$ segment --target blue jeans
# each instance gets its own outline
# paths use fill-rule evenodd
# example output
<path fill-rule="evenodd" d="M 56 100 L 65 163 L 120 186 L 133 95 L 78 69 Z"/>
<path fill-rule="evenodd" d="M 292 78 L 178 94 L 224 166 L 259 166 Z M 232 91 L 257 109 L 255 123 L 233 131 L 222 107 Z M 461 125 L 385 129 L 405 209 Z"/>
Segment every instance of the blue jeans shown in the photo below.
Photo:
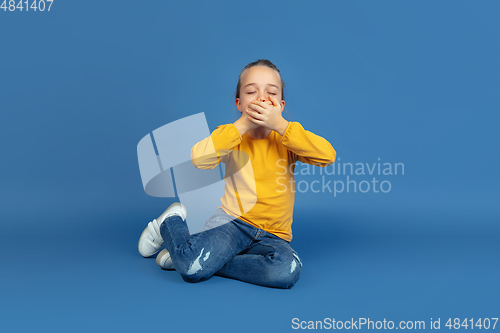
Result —
<path fill-rule="evenodd" d="M 176 215 L 169 217 L 161 224 L 160 229 L 166 248 L 170 253 L 175 268 L 186 282 L 197 282 L 205 280 L 214 275 L 221 276 L 263 286 L 279 288 L 291 288 L 299 279 L 302 263 L 296 252 L 291 248 L 288 242 L 272 234 L 226 214 L 223 209 L 219 208 L 206 224 L 219 225 L 196 234 L 190 235 L 186 222 Z"/>

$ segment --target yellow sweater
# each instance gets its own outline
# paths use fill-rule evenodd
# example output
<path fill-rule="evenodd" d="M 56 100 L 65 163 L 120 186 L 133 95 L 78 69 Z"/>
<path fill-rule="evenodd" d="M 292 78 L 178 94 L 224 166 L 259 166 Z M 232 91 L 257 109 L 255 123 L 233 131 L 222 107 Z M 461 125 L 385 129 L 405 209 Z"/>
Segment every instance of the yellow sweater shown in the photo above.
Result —
<path fill-rule="evenodd" d="M 194 166 L 200 169 L 212 169 L 222 161 L 226 165 L 225 174 L 225 192 L 221 200 L 221 208 L 228 214 L 288 241 L 292 240 L 292 231 L 293 211 L 295 195 L 294 169 L 296 161 L 324 167 L 333 163 L 337 153 L 327 140 L 304 129 L 300 123 L 290 121 L 283 136 L 272 130 L 268 137 L 261 139 L 254 139 L 246 133 L 242 136 L 233 124 L 219 125 L 210 136 L 194 145 L 191 151 L 191 159 Z"/>

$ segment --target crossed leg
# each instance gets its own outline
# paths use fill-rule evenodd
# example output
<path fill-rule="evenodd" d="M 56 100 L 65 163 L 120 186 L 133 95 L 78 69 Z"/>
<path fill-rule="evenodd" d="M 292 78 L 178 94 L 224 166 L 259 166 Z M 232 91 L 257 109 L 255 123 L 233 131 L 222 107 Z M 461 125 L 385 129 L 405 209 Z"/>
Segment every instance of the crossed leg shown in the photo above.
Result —
<path fill-rule="evenodd" d="M 282 288 L 291 288 L 299 278 L 302 264 L 296 253 L 286 241 L 237 219 L 214 228 L 190 236 L 190 234 L 185 221 L 175 214 L 165 220 L 160 229 L 166 248 L 170 253 L 175 268 L 181 275 L 184 280 L 190 282 L 197 282 L 205 280 L 215 274 L 226 277 L 264 286 Z"/>
<path fill-rule="evenodd" d="M 301 261 L 296 252 L 290 246 L 287 242 L 273 235 L 266 234 L 263 238 L 255 240 L 244 250 L 229 260 L 216 274 L 217 275 L 259 285 L 278 288 L 283 288 L 287 289 L 293 287 L 298 280 L 300 276 L 302 265 Z"/>

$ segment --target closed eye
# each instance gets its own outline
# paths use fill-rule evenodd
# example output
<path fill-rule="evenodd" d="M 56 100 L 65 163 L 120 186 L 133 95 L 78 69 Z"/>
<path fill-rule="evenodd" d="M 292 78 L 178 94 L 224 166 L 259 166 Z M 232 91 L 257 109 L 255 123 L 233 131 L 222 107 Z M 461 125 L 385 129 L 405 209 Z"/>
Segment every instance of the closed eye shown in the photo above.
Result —
<path fill-rule="evenodd" d="M 247 92 L 247 94 L 252 94 L 256 92 L 254 92 Z M 275 93 L 271 93 L 271 92 L 268 94 L 275 95 L 277 94 Z"/>

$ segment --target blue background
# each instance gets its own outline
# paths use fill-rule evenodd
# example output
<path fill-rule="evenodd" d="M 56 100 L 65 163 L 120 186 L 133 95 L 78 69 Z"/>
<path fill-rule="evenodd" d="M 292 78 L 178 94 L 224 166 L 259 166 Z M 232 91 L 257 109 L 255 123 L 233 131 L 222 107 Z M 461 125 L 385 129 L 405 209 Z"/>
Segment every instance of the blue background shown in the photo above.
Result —
<path fill-rule="evenodd" d="M 157 331 L 292 332 L 292 319 L 309 320 L 365 318 L 372 320 L 425 320 L 441 318 L 442 331 L 447 318 L 500 318 L 499 258 L 500 248 L 498 96 L 500 85 L 498 1 L 250 1 L 246 2 L 114 1 L 54 1 L 50 12 L 0 12 L 1 43 L 0 68 L 1 207 L 0 242 L 1 272 L 0 327 L 9 332 Z M 187 284 L 177 273 L 160 270 L 152 259 L 144 259 L 137 253 L 137 240 L 148 221 L 158 216 L 175 198 L 151 198 L 143 190 L 135 151 L 140 138 L 162 125 L 204 111 L 210 128 L 237 120 L 234 93 L 239 73 L 246 64 L 263 57 L 277 64 L 285 81 L 286 117 L 332 142 L 342 163 L 405 163 L 404 175 L 376 177 L 392 182 L 390 193 L 296 193 L 293 245 L 304 263 L 300 280 L 292 290 L 271 289 L 217 277 L 198 284 Z M 309 182 L 321 176 L 297 175 L 297 179 Z"/>

